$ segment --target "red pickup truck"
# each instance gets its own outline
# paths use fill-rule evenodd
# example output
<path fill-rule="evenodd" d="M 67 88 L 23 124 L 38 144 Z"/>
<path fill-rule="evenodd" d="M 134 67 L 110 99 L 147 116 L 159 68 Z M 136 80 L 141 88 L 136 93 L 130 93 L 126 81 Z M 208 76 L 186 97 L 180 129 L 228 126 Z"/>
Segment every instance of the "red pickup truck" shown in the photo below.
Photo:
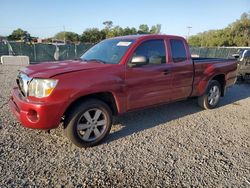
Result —
<path fill-rule="evenodd" d="M 21 123 L 26 127 L 37 129 L 45 129 L 49 130 L 57 127 L 63 121 L 64 126 L 67 137 L 75 144 L 80 147 L 87 147 L 96 145 L 107 136 L 111 128 L 112 122 L 112 117 L 127 112 L 152 106 L 186 99 L 190 97 L 198 97 L 198 102 L 200 106 L 206 109 L 211 109 L 216 107 L 220 98 L 225 95 L 226 88 L 234 84 L 236 80 L 237 70 L 237 63 L 235 59 L 196 58 L 192 59 L 190 54 L 188 45 L 185 39 L 177 36 L 163 35 L 136 35 L 134 36 L 126 36 L 113 38 L 102 41 L 91 48 L 83 54 L 79 60 L 67 60 L 59 62 L 45 63 L 35 65 L 31 65 L 21 70 L 17 78 L 17 86 L 13 88 L 11 99 L 9 103 L 11 109 Z"/>

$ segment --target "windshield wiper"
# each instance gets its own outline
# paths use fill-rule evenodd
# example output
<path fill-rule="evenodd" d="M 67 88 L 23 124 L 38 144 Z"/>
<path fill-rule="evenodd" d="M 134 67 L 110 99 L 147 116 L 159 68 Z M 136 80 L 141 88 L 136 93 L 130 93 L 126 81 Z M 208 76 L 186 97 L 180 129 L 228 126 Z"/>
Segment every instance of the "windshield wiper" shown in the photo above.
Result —
<path fill-rule="evenodd" d="M 107 62 L 103 60 L 99 59 L 81 59 L 84 61 L 94 61 L 99 62 L 105 64 L 107 64 Z"/>

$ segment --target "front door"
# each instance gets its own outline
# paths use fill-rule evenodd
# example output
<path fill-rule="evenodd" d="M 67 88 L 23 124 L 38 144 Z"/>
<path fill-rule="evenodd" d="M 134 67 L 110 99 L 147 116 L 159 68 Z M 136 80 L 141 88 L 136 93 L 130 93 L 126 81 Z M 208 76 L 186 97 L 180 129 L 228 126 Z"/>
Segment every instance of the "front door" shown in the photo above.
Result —
<path fill-rule="evenodd" d="M 127 110 L 131 110 L 161 103 L 171 101 L 171 84 L 172 80 L 171 73 L 171 64 L 166 64 L 166 49 L 164 40 L 160 39 L 156 40 L 149 40 L 141 43 L 136 49 L 133 54 L 133 56 L 144 56 L 147 60 L 146 64 L 138 67 L 128 67 L 126 73 L 126 80 L 127 102 Z"/>

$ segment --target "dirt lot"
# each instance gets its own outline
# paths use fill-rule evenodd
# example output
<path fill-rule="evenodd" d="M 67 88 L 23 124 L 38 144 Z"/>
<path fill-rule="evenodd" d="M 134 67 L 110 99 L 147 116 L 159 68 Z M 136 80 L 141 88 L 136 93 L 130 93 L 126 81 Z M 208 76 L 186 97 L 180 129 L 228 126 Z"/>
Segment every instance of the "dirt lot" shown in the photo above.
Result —
<path fill-rule="evenodd" d="M 192 186 L 203 187 L 250 187 L 250 84 L 238 84 L 230 88 L 217 109 L 205 111 L 200 109 L 194 99 L 128 114 L 118 118 L 117 123 L 113 126 L 112 133 L 104 143 L 96 147 L 85 149 L 80 149 L 71 144 L 64 136 L 62 128 L 51 131 L 51 134 L 24 128 L 19 124 L 11 114 L 6 103 L 17 72 L 17 67 L 0 65 L 0 150 L 0 187 L 46 186 L 69 187 L 75 186 L 84 187 L 91 187 L 95 186 L 104 187 L 122 187 L 126 186 L 141 187 L 188 187 Z"/>

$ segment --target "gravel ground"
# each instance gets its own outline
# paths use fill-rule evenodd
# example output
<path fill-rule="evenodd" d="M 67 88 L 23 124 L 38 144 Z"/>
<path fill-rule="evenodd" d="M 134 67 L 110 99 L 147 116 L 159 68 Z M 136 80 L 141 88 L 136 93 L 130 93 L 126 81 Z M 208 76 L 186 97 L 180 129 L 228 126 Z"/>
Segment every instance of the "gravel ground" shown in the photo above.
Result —
<path fill-rule="evenodd" d="M 0 72 L 0 173 L 0 187 L 14 187 L 35 186 L 42 187 L 47 186 L 64 187 L 125 187 L 188 187 L 192 186 L 199 187 L 250 187 L 250 84 L 238 84 L 228 90 L 226 97 L 222 99 L 219 108 L 212 110 L 201 110 L 194 99 L 127 114 L 117 119 L 117 123 L 113 126 L 111 134 L 103 144 L 89 149 L 81 149 L 76 147 L 64 137 L 62 128 L 52 130 L 50 134 L 45 132 L 27 129 L 22 127 L 11 114 L 6 103 L 10 94 L 10 90 L 17 73 L 18 67 L 0 65 Z"/>

